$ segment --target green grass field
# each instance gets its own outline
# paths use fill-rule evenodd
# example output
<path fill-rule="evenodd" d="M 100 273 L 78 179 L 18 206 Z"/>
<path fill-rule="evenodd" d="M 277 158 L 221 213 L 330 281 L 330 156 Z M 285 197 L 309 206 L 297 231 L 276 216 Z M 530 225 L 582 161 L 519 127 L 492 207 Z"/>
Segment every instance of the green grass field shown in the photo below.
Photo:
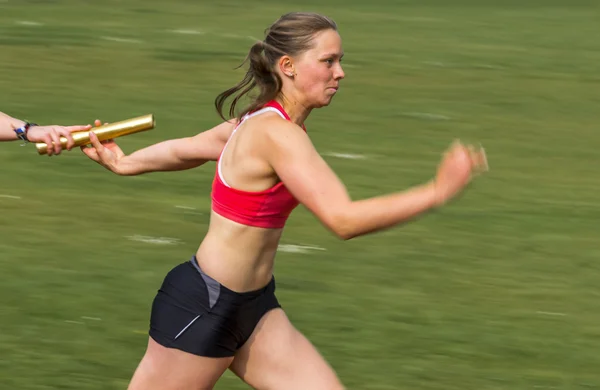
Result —
<path fill-rule="evenodd" d="M 295 325 L 321 350 L 350 389 L 490 389 L 600 389 L 600 312 L 600 242 L 597 225 L 600 214 L 598 185 L 600 23 L 598 2 L 529 0 L 504 2 L 455 0 L 282 1 L 147 1 L 0 0 L 0 111 L 41 123 L 73 124 L 120 120 L 154 112 L 158 124 L 154 130 L 118 140 L 126 153 L 162 140 L 198 133 L 219 122 L 212 105 L 214 97 L 242 77 L 234 68 L 242 61 L 253 39 L 281 14 L 295 9 L 323 12 L 337 20 L 345 45 L 346 78 L 331 107 L 314 112 L 307 125 L 314 142 L 356 199 L 400 190 L 432 178 L 441 153 L 455 137 L 485 145 L 492 171 L 476 181 L 458 201 L 407 226 L 345 242 L 333 238 L 305 208 L 295 211 L 281 244 L 322 247 L 326 250 L 279 253 L 277 265 L 278 296 Z M 102 169 L 76 150 L 49 159 L 16 142 L 0 144 L 0 389 L 124 389 L 145 348 L 150 304 L 167 270 L 191 257 L 206 232 L 214 163 L 189 171 L 120 178 Z M 246 389 L 245 385 L 228 372 L 216 389 Z M 138 236 L 169 237 L 160 244 L 133 240 Z M 339 158 L 330 153 L 362 155 L 362 159 Z"/>

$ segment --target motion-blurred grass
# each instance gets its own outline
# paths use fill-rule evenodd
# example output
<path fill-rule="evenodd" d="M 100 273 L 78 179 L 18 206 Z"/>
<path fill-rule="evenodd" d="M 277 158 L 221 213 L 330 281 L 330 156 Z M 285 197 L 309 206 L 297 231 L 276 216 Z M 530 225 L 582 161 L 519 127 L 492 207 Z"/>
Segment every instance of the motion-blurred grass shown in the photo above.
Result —
<path fill-rule="evenodd" d="M 304 208 L 293 213 L 282 244 L 318 246 L 326 251 L 280 252 L 277 264 L 278 296 L 295 325 L 317 345 L 350 389 L 600 389 L 600 315 L 597 311 L 600 248 L 596 224 L 600 215 L 597 173 L 600 31 L 597 2 L 493 1 L 303 1 L 147 1 L 0 0 L 0 111 L 41 123 L 90 123 L 96 118 L 111 122 L 154 112 L 158 128 L 118 140 L 126 153 L 168 138 L 192 135 L 219 122 L 212 105 L 215 95 L 235 83 L 243 73 L 233 70 L 243 59 L 251 44 L 278 15 L 295 9 L 323 12 L 337 20 L 344 40 L 346 77 L 332 107 L 314 112 L 307 125 L 314 142 L 357 199 L 403 189 L 432 177 L 441 153 L 454 138 L 484 143 L 492 168 L 456 202 L 409 225 L 347 242 L 336 241 Z M 150 303 L 167 270 L 191 256 L 206 231 L 214 164 L 183 172 L 118 178 L 94 164 L 77 150 L 52 158 L 38 156 L 32 146 L 22 147 L 17 142 L 0 145 L 0 389 L 124 389 L 145 348 Z M 246 389 L 238 379 L 227 373 L 217 389 Z M 140 236 L 163 237 L 162 244 L 132 240 Z M 362 159 L 335 158 L 331 153 L 362 155 Z"/>

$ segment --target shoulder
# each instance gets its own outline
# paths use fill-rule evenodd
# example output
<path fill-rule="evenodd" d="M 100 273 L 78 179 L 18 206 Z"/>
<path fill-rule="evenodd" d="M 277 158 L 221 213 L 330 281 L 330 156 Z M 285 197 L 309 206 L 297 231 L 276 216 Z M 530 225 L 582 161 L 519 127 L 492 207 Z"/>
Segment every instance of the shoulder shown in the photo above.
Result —
<path fill-rule="evenodd" d="M 314 146 L 306 131 L 300 126 L 282 117 L 275 113 L 270 113 L 262 118 L 261 122 L 256 124 L 255 128 L 260 139 L 259 146 L 262 156 L 273 165 L 277 162 L 286 161 L 294 161 L 297 157 L 308 158 L 314 158 L 316 151 Z"/>
<path fill-rule="evenodd" d="M 225 139 L 229 139 L 233 131 L 238 124 L 238 120 L 236 119 L 230 119 L 232 120 L 225 121 L 222 123 L 218 125 L 213 128 L 216 133 L 221 137 Z"/>
<path fill-rule="evenodd" d="M 309 141 L 309 138 L 305 130 L 300 126 L 282 117 L 276 113 L 267 113 L 264 117 L 259 127 L 267 142 L 277 144 L 302 140 Z"/>
<path fill-rule="evenodd" d="M 193 140 L 197 139 L 202 142 L 205 142 L 205 136 L 209 135 L 215 139 L 225 142 L 229 139 L 234 130 L 238 123 L 238 119 L 230 119 L 232 120 L 225 121 L 217 125 L 210 129 L 201 132 L 195 135 L 192 139 Z"/>
<path fill-rule="evenodd" d="M 303 128 L 284 118 L 276 112 L 265 112 L 255 116 L 251 115 L 243 120 L 239 128 L 241 133 L 252 138 L 255 145 L 260 145 L 261 149 L 269 150 L 267 146 L 271 147 L 279 144 L 284 143 L 302 138 L 308 139 L 306 132 Z"/>

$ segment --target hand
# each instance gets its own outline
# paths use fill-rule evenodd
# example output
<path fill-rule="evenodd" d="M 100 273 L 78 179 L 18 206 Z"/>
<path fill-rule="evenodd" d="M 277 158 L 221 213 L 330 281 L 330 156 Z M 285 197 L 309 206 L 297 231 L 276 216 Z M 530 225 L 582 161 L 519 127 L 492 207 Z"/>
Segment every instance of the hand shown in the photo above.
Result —
<path fill-rule="evenodd" d="M 434 183 L 435 187 L 436 201 L 437 205 L 442 205 L 454 197 L 464 188 L 468 185 L 473 176 L 489 170 L 486 154 L 484 149 L 481 147 L 477 150 L 471 145 L 464 146 L 460 141 L 455 141 L 446 152 L 438 168 L 437 174 Z"/>
<path fill-rule="evenodd" d="M 121 160 L 125 155 L 120 148 L 112 139 L 100 142 L 98 138 L 94 132 L 90 131 L 90 135 L 91 147 L 82 146 L 81 149 L 89 158 L 111 171 L 120 175 L 119 164 Z M 101 121 L 97 120 L 95 122 L 95 128 L 101 125 Z"/>
<path fill-rule="evenodd" d="M 60 141 L 61 136 L 67 138 L 67 150 L 71 150 L 74 145 L 74 141 L 71 133 L 74 132 L 90 130 L 92 125 L 80 126 L 65 126 L 51 125 L 49 126 L 31 126 L 27 132 L 27 139 L 31 142 L 42 142 L 48 144 L 47 153 L 50 157 L 53 153 L 57 155 L 61 153 L 62 147 Z"/>

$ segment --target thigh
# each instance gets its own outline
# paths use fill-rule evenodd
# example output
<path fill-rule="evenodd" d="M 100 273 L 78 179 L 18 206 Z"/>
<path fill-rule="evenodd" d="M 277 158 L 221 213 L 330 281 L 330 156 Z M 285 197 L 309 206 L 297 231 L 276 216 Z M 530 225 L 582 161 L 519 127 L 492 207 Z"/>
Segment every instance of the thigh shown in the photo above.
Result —
<path fill-rule="evenodd" d="M 248 384 L 256 389 L 263 390 L 277 390 L 281 389 L 292 390 L 340 390 L 344 388 L 334 371 L 317 350 L 290 322 L 282 309 L 275 309 L 266 313 L 258 324 L 249 340 L 238 350 L 230 367 L 231 370 Z"/>
<path fill-rule="evenodd" d="M 177 349 L 167 348 L 157 343 L 153 339 L 149 338 L 148 346 L 145 354 L 137 368 L 127 390 L 211 390 L 217 381 L 230 364 L 233 358 L 211 358 L 194 355 Z"/>

